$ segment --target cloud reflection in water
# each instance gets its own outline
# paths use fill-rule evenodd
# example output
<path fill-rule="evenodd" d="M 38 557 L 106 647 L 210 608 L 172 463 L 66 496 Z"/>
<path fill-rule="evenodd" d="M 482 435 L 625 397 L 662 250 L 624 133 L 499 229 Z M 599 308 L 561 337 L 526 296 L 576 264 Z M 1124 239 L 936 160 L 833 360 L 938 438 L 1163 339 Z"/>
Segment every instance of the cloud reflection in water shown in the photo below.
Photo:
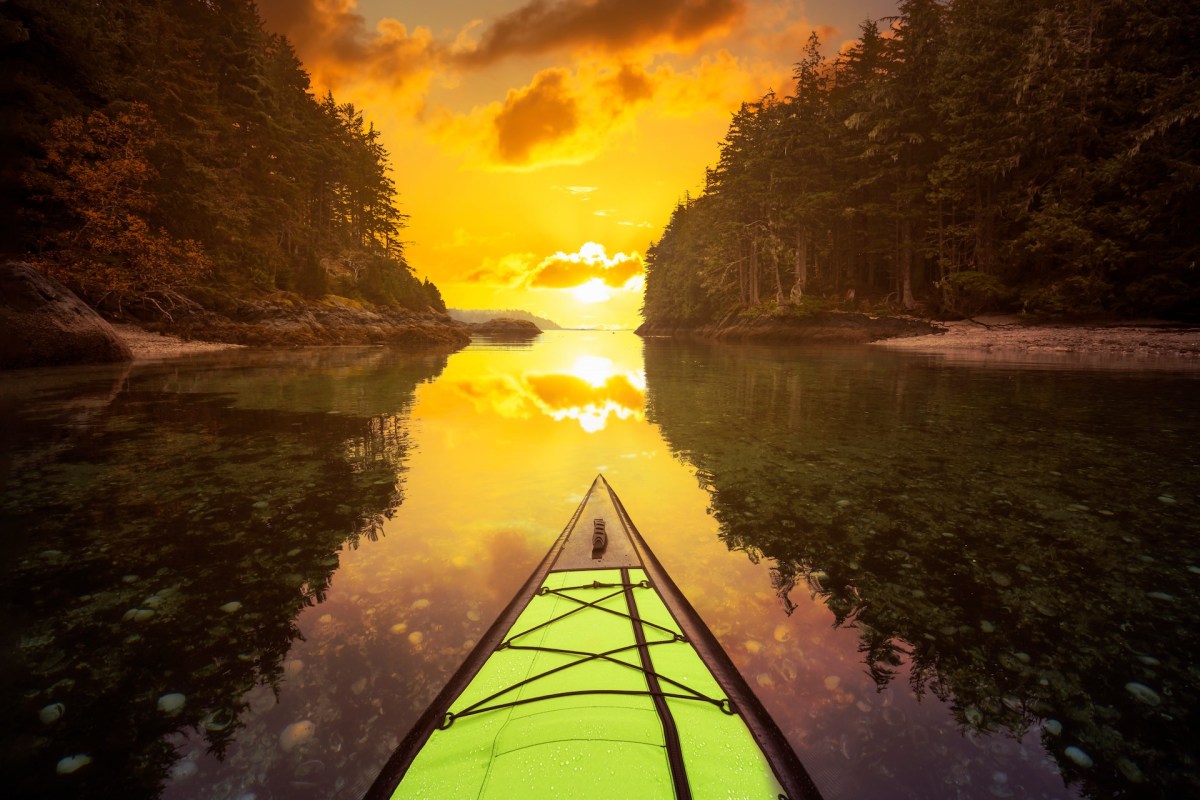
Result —
<path fill-rule="evenodd" d="M 594 356 L 584 356 L 577 359 L 568 371 L 556 372 L 527 372 L 520 375 L 489 375 L 458 382 L 457 388 L 480 411 L 490 410 L 506 419 L 527 419 L 540 413 L 557 421 L 576 420 L 584 431 L 594 433 L 605 429 L 611 419 L 644 421 L 645 382 L 643 374 L 619 370 L 610 359 Z"/>

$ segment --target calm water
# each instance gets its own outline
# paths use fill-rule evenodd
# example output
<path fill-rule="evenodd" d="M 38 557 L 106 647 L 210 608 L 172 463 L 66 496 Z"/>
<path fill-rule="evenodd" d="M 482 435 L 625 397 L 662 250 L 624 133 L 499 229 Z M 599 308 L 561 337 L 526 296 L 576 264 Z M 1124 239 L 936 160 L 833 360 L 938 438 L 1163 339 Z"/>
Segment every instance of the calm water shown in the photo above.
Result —
<path fill-rule="evenodd" d="M 619 334 L 550 333 L 526 349 L 479 346 L 451 355 L 407 355 L 374 348 L 235 353 L 131 367 L 9 373 L 0 378 L 0 653 L 0 761 L 12 797 L 355 798 L 557 535 L 597 472 L 602 470 L 659 556 L 780 723 L 827 798 L 1180 797 L 1198 793 L 1200 540 L 1200 370 L 1171 364 L 976 361 L 870 349 L 818 350 L 686 345 Z"/>

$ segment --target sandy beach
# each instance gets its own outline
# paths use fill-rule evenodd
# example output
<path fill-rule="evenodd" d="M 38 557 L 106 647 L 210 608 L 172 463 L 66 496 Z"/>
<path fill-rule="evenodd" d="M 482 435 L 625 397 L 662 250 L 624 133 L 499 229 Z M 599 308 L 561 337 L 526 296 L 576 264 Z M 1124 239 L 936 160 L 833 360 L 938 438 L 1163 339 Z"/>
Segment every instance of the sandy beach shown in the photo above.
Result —
<path fill-rule="evenodd" d="M 1141 323 L 1089 325 L 1028 324 L 1013 316 L 983 316 L 978 322 L 962 321 L 939 323 L 949 330 L 943 334 L 881 340 L 872 344 L 888 348 L 947 353 L 963 351 L 989 351 L 1037 354 L 1071 353 L 1139 357 L 1172 357 L 1200 359 L 1200 326 L 1187 327 L 1157 323 Z"/>
<path fill-rule="evenodd" d="M 111 323 L 114 330 L 132 351 L 135 360 L 147 360 L 169 358 L 234 349 L 241 349 L 243 345 L 216 342 L 190 341 L 173 336 L 147 331 L 135 325 Z"/>

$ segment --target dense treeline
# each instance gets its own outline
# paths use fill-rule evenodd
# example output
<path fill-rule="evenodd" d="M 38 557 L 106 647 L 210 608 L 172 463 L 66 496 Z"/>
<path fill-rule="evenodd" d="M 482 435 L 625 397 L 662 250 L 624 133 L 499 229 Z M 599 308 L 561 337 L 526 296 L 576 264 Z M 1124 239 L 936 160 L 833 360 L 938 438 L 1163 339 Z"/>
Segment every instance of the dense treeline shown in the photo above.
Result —
<path fill-rule="evenodd" d="M 0 249 L 30 257 L 97 305 L 150 304 L 167 310 L 185 288 L 194 296 L 286 290 L 317 298 L 329 292 L 390 306 L 445 309 L 436 287 L 413 276 L 397 235 L 404 224 L 379 133 L 352 104 L 313 96 L 307 74 L 286 38 L 265 31 L 253 0 L 144 0 L 134 3 L 87 0 L 11 0 L 0 5 L 0 70 L 5 76 L 0 127 L 5 225 Z"/>
<path fill-rule="evenodd" d="M 683 325 L 715 320 L 740 311 L 798 308 L 812 294 L 848 305 L 872 304 L 968 316 L 989 308 L 1056 314 L 1112 313 L 1196 317 L 1200 303 L 1200 60 L 1191 37 L 1200 6 L 1195 0 L 902 0 L 886 34 L 870 19 L 862 24 L 860 40 L 832 60 L 824 58 L 814 33 L 796 65 L 793 96 L 768 95 L 735 113 L 701 197 L 686 197 L 676 208 L 661 239 L 648 249 L 645 315 L 649 323 Z"/>

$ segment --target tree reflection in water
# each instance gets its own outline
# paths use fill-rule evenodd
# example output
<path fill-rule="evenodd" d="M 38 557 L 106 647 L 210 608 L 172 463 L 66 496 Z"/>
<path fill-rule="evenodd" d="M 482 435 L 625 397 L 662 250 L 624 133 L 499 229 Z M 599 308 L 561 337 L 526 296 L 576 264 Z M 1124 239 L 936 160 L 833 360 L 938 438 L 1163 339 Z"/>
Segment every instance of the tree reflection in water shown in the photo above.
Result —
<path fill-rule="evenodd" d="M 1195 615 L 1200 575 L 1194 490 L 1200 483 L 1194 377 L 939 367 L 934 360 L 878 353 L 713 347 L 648 340 L 646 344 L 647 418 L 660 426 L 671 448 L 696 467 L 728 547 L 774 561 L 775 586 L 789 612 L 794 591 L 812 591 L 833 611 L 837 625 L 857 628 L 865 666 L 880 689 L 902 676 L 919 696 L 930 692 L 948 703 L 968 740 L 993 748 L 1034 730 L 1067 779 L 1090 796 L 1191 796 L 1200 790 L 1195 763 L 1200 626 Z M 884 764 L 889 736 L 874 736 L 862 763 Z M 1013 790 L 1001 783 L 990 788 L 1002 797 Z"/>
<path fill-rule="evenodd" d="M 10 724 L 0 749 L 9 791 L 20 797 L 156 797 L 167 780 L 195 766 L 179 759 L 169 734 L 196 728 L 210 751 L 220 758 L 236 734 L 255 685 L 278 692 L 301 609 L 323 601 L 343 549 L 375 536 L 402 501 L 401 480 L 407 449 L 407 417 L 417 383 L 434 378 L 445 366 L 445 356 L 402 357 L 379 349 L 322 351 L 305 358 L 267 353 L 240 360 L 238 369 L 144 368 L 131 374 L 98 372 L 92 392 L 27 381 L 25 395 L 6 394 L 0 527 L 7 533 L 1 580 L 8 654 L 0 668 L 0 707 Z M 92 761 L 64 777 L 60 759 L 81 753 Z"/>

